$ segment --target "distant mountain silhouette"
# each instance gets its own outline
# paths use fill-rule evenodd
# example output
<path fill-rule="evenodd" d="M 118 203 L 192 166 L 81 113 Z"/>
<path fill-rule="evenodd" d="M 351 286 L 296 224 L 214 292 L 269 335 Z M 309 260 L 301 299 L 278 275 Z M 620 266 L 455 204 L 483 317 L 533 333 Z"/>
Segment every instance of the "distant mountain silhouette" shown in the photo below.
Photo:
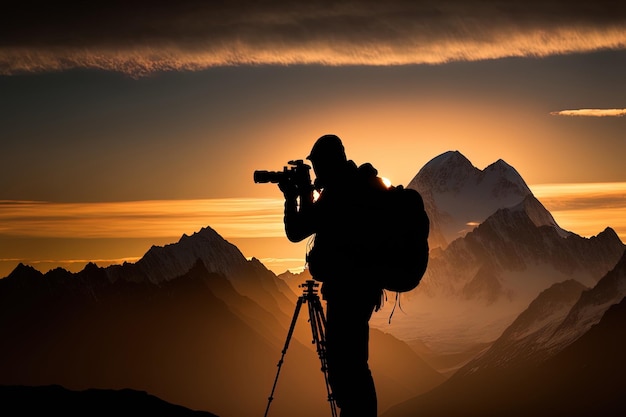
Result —
<path fill-rule="evenodd" d="M 626 389 L 623 378 L 626 374 L 626 362 L 623 357 L 626 347 L 626 299 L 622 299 L 618 304 L 611 305 L 602 316 L 601 320 L 575 341 L 546 362 L 531 383 L 540 384 L 546 387 L 547 399 L 562 405 L 561 411 L 562 415 L 575 416 L 591 415 L 596 416 L 626 416 Z"/>
<path fill-rule="evenodd" d="M 78 417 L 100 415 L 139 415 L 181 417 L 218 417 L 213 413 L 193 410 L 177 405 L 166 402 L 144 392 L 126 389 L 122 390 L 103 390 L 91 389 L 80 391 L 69 390 L 57 385 L 30 387 L 22 386 L 0 386 L 0 410 L 3 415 L 60 415 L 68 417 Z"/>
<path fill-rule="evenodd" d="M 584 286 L 592 287 L 609 271 L 614 267 L 626 248 L 612 228 L 608 227 L 596 236 L 586 238 L 561 228 L 550 213 L 530 192 L 517 172 L 501 160 L 480 171 L 458 152 L 446 152 L 425 165 L 410 186 L 419 189 L 426 184 L 433 184 L 432 196 L 424 198 L 436 206 L 431 217 L 431 226 L 436 229 L 442 212 L 451 224 L 460 224 L 468 220 L 468 216 L 456 218 L 452 214 L 462 215 L 465 208 L 487 215 L 479 224 L 445 246 L 431 249 L 428 268 L 418 288 L 402 296 L 402 306 L 406 314 L 396 314 L 391 327 L 382 316 L 373 317 L 373 325 L 390 332 L 400 339 L 426 343 L 430 350 L 448 358 L 459 357 L 458 367 L 464 366 L 467 356 L 462 352 L 471 352 L 496 340 L 521 312 L 543 291 L 560 282 L 574 279 Z M 448 361 L 445 372 L 455 370 Z M 429 191 L 424 188 L 422 192 L 428 196 Z"/>
<path fill-rule="evenodd" d="M 573 280 L 558 283 L 541 293 L 488 350 L 464 366 L 447 381 L 430 392 L 392 408 L 384 417 L 413 416 L 487 416 L 620 416 L 626 411 L 624 378 L 626 369 L 623 353 L 626 343 L 626 252 L 616 266 L 590 290 Z"/>
<path fill-rule="evenodd" d="M 209 227 L 174 244 L 153 248 L 138 263 L 102 268 L 89 263 L 82 272 L 72 273 L 59 268 L 43 274 L 30 266 L 20 264 L 9 276 L 0 281 L 0 328 L 7 343 L 0 344 L 0 384 L 25 386 L 58 385 L 74 390 L 94 388 L 119 390 L 128 388 L 147 392 L 164 400 L 193 409 L 210 411 L 218 415 L 257 416 L 264 410 L 294 311 L 297 289 L 265 268 L 257 259 L 243 260 L 237 248 L 227 243 Z M 274 417 L 293 416 L 311 417 L 327 413 L 326 391 L 318 357 L 311 342 L 311 329 L 303 312 L 290 345 L 271 410 Z M 444 378 L 432 369 L 402 342 L 392 336 L 373 329 L 371 337 L 372 368 L 383 385 L 379 391 L 381 409 L 428 390 L 442 382 Z M 216 257 L 211 249 L 214 245 L 222 255 Z M 190 267 L 179 276 L 171 276 Z M 192 264 L 190 253 L 197 257 Z"/>
<path fill-rule="evenodd" d="M 470 362 L 457 372 L 455 377 L 482 372 L 486 369 L 519 369 L 539 364 L 552 358 L 587 333 L 592 327 L 598 323 L 609 308 L 618 303 L 626 296 L 626 251 L 615 267 L 610 271 L 592 288 L 586 288 L 576 281 L 571 280 L 556 284 L 541 293 L 517 319 L 504 331 L 502 335 L 487 352 Z"/>
<path fill-rule="evenodd" d="M 408 417 L 417 415 L 425 417 L 469 417 L 473 416 L 500 417 L 586 417 L 590 416 L 613 417 L 626 415 L 626 387 L 623 383 L 626 367 L 624 352 L 626 345 L 626 298 L 608 308 L 599 322 L 580 338 L 551 358 L 540 364 L 521 368 L 501 368 L 454 377 L 427 393 L 398 405 L 383 413 L 380 417 Z"/>
<path fill-rule="evenodd" d="M 16 385 L 61 385 L 69 389 L 82 390 L 90 388 L 117 389 L 131 388 L 148 392 L 166 401 L 221 415 L 253 415 L 252 409 L 262 410 L 282 344 L 276 338 L 285 331 L 272 314 L 235 291 L 223 275 L 208 272 L 202 263 L 198 262 L 184 276 L 156 285 L 150 282 L 108 281 L 105 270 L 92 264 L 76 275 L 58 268 L 44 275 L 26 266 L 19 267 L 8 277 L 0 281 L 0 327 L 9 342 L 0 345 L 0 383 Z M 294 340 L 291 355 L 307 369 L 318 368 L 308 349 Z M 268 381 L 265 386 L 249 376 L 253 375 Z M 299 385 L 295 383 L 284 389 L 291 395 L 290 389 Z"/>
<path fill-rule="evenodd" d="M 485 353 L 471 361 L 457 372 L 456 376 L 479 372 L 486 368 L 493 368 L 522 367 L 535 362 L 544 360 L 549 356 L 545 349 L 545 345 L 548 341 L 587 288 L 575 280 L 569 280 L 553 285 L 539 294 L 537 298 L 531 302 L 528 308 L 522 312 Z"/>

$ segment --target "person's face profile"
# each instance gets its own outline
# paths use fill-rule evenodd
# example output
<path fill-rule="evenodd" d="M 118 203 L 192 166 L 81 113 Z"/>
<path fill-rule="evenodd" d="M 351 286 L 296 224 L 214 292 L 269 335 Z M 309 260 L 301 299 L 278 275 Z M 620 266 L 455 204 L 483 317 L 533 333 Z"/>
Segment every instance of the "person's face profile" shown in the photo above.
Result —
<path fill-rule="evenodd" d="M 323 187 L 333 181 L 333 177 L 340 175 L 340 162 L 331 158 L 317 158 L 311 161 L 313 170 L 316 178 L 316 183 L 322 187 Z"/>

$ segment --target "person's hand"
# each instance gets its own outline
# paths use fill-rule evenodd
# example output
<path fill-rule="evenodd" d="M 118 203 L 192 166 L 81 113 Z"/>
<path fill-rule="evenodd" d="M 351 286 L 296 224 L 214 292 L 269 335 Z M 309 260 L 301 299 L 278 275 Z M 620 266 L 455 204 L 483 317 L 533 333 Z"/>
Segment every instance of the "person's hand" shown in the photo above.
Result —
<path fill-rule="evenodd" d="M 290 181 L 286 181 L 284 182 L 279 182 L 278 185 L 279 189 L 282 191 L 284 196 L 286 200 L 295 200 L 298 196 L 298 189 L 296 185 L 292 182 Z"/>

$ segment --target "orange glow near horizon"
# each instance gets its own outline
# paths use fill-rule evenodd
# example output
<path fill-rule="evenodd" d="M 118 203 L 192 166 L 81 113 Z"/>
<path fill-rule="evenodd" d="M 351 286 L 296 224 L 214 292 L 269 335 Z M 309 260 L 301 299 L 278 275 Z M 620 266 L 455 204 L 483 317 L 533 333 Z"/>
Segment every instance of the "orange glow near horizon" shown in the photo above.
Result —
<path fill-rule="evenodd" d="M 560 184 L 541 184 L 529 186 L 534 195 L 551 213 L 559 225 L 563 228 L 585 237 L 595 236 L 607 227 L 613 228 L 623 242 L 626 242 L 626 182 L 612 182 L 610 183 L 582 183 Z"/>
<path fill-rule="evenodd" d="M 64 238 L 97 240 L 116 239 L 145 239 L 156 244 L 173 243 L 184 234 L 191 234 L 209 226 L 240 249 L 248 257 L 256 257 L 277 274 L 286 270 L 301 271 L 304 264 L 304 244 L 294 245 L 284 239 L 282 199 L 233 198 L 206 200 L 166 200 L 94 203 L 60 203 L 25 201 L 0 201 L 0 237 L 4 243 L 14 239 Z M 534 195 L 552 214 L 560 227 L 584 237 L 594 236 L 608 227 L 614 228 L 622 242 L 626 241 L 626 182 L 611 183 L 543 184 L 529 186 Z M 14 254 L 0 258 L 0 263 L 6 265 L 0 276 L 6 276 L 22 258 L 29 263 L 48 267 L 69 266 L 75 270 L 89 261 L 96 262 L 100 265 L 136 261 L 141 255 L 136 247 L 125 254 L 119 246 L 113 258 L 106 252 L 89 260 L 82 255 L 57 260 L 35 253 L 24 254 L 19 260 Z"/>
<path fill-rule="evenodd" d="M 179 236 L 197 231 L 208 225 L 226 238 L 260 238 L 283 237 L 283 200 L 267 198 L 233 198 L 227 199 L 171 200 L 82 203 L 60 203 L 29 201 L 0 201 L 0 235 L 22 237 L 71 238 L 145 238 L 171 236 Z M 530 186 L 533 193 L 553 215 L 561 227 L 584 236 L 594 235 L 608 227 L 614 228 L 622 239 L 626 240 L 626 182 L 611 183 L 539 184 Z"/>
<path fill-rule="evenodd" d="M 282 218 L 283 201 L 279 199 L 254 199 L 235 198 L 229 199 L 183 200 L 159 200 L 116 202 L 78 203 L 59 203 L 28 201 L 0 201 L 1 235 L 25 237 L 104 238 L 136 238 L 176 236 L 197 231 L 203 227 L 210 226 L 223 236 L 234 237 L 277 237 L 283 235 Z"/>

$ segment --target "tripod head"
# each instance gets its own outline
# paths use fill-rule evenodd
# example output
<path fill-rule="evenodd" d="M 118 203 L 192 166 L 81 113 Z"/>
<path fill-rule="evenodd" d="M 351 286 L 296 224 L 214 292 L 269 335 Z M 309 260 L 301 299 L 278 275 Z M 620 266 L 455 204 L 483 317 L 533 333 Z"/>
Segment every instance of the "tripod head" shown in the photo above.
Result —
<path fill-rule="evenodd" d="M 306 280 L 306 281 L 298 286 L 303 289 L 303 296 L 308 297 L 317 295 L 317 288 L 319 287 L 319 283 L 313 280 Z"/>

